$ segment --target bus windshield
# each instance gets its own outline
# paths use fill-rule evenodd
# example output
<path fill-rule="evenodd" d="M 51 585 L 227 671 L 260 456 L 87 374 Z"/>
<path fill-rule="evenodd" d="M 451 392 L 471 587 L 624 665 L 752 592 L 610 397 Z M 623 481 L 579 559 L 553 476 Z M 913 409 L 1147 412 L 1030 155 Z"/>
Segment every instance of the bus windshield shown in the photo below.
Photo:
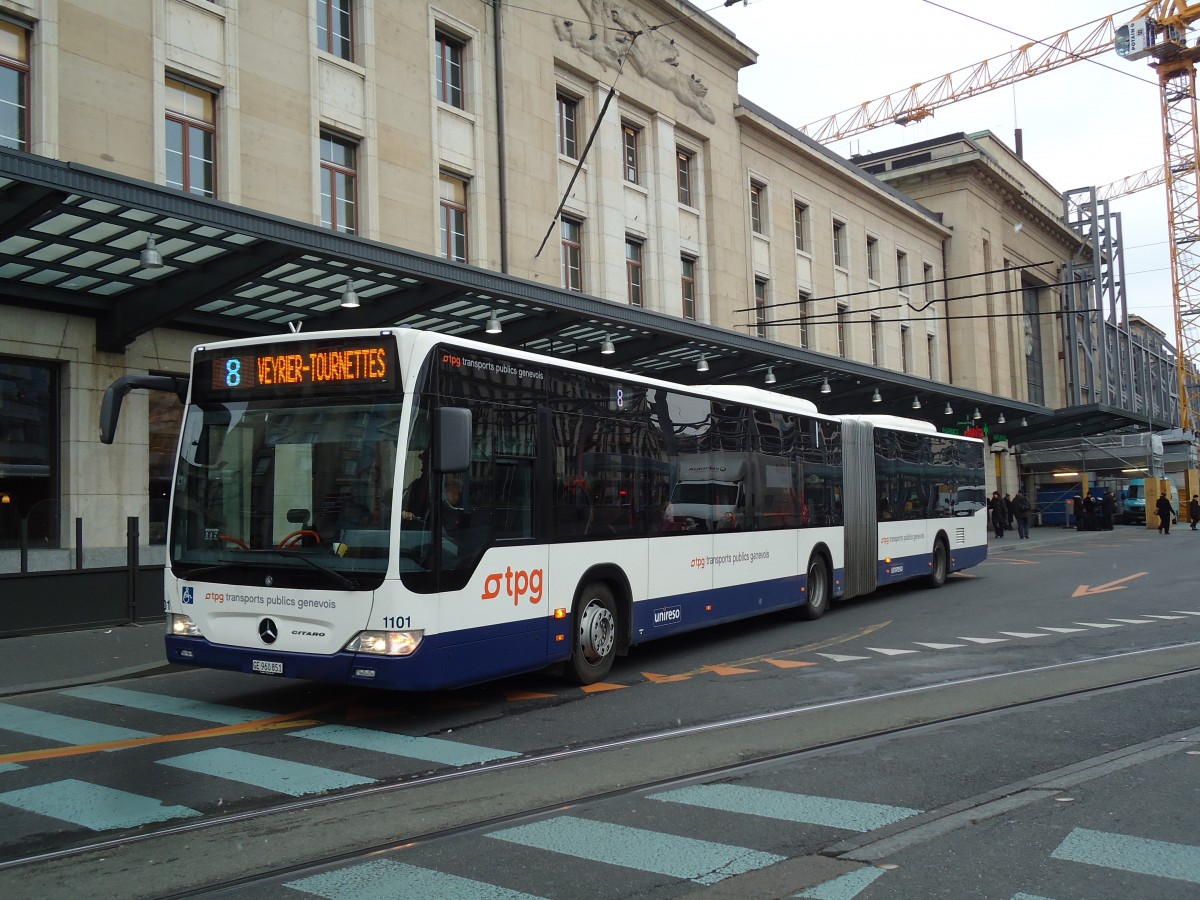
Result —
<path fill-rule="evenodd" d="M 400 410 L 399 403 L 345 403 L 278 406 L 268 401 L 193 404 L 184 422 L 172 514 L 170 547 L 172 568 L 180 577 L 200 577 L 220 569 L 220 581 L 260 584 L 267 574 L 278 586 L 366 588 L 380 584 L 388 564 L 390 523 Z"/>

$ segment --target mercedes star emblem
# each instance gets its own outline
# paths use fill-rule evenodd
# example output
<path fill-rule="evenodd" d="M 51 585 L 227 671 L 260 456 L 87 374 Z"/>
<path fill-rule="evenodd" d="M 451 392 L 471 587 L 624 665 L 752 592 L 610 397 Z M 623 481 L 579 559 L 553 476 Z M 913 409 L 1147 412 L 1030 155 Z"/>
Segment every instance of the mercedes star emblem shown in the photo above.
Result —
<path fill-rule="evenodd" d="M 269 618 L 264 618 L 260 623 L 258 629 L 259 636 L 264 643 L 268 644 L 272 644 L 277 640 L 278 634 L 278 630 L 275 622 Z"/>

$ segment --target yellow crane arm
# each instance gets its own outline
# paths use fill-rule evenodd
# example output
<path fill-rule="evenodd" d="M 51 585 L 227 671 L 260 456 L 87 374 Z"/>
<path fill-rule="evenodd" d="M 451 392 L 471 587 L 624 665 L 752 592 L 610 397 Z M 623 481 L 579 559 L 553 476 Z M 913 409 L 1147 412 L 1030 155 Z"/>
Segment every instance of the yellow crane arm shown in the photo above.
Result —
<path fill-rule="evenodd" d="M 966 98 L 1112 50 L 1115 38 L 1114 14 L 1068 30 L 1040 41 L 1032 41 L 1007 54 L 1003 54 L 848 109 L 829 117 L 801 126 L 800 130 L 819 142 L 824 143 L 853 136 L 886 124 L 908 124 L 932 116 L 935 110 Z M 1176 5 L 1165 1 L 1161 5 Z"/>

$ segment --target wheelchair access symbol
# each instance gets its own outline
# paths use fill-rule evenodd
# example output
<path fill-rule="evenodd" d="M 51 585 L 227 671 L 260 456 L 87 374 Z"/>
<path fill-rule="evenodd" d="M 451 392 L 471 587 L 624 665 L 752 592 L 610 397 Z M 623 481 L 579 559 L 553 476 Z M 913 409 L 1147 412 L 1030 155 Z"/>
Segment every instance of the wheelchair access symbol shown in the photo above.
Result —
<path fill-rule="evenodd" d="M 192 605 L 194 602 L 194 588 L 189 586 L 182 588 L 182 603 L 186 605 Z"/>

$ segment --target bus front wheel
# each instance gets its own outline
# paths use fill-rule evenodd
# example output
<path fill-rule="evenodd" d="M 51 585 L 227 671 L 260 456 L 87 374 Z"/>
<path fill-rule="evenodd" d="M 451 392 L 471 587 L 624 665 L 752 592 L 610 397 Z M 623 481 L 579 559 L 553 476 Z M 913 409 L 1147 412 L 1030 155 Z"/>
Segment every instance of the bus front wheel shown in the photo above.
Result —
<path fill-rule="evenodd" d="M 805 591 L 805 601 L 799 608 L 799 613 L 802 618 L 812 620 L 820 618 L 829 607 L 831 594 L 829 566 L 824 556 L 818 553 L 813 555 L 808 564 Z"/>
<path fill-rule="evenodd" d="M 575 683 L 585 685 L 597 683 L 609 673 L 616 655 L 617 621 L 616 601 L 607 585 L 600 583 L 591 583 L 581 594 L 575 608 L 572 645 L 568 674 Z"/>
<path fill-rule="evenodd" d="M 941 588 L 947 580 L 949 561 L 949 552 L 945 541 L 940 538 L 934 543 L 929 580 L 929 586 L 933 588 Z"/>

